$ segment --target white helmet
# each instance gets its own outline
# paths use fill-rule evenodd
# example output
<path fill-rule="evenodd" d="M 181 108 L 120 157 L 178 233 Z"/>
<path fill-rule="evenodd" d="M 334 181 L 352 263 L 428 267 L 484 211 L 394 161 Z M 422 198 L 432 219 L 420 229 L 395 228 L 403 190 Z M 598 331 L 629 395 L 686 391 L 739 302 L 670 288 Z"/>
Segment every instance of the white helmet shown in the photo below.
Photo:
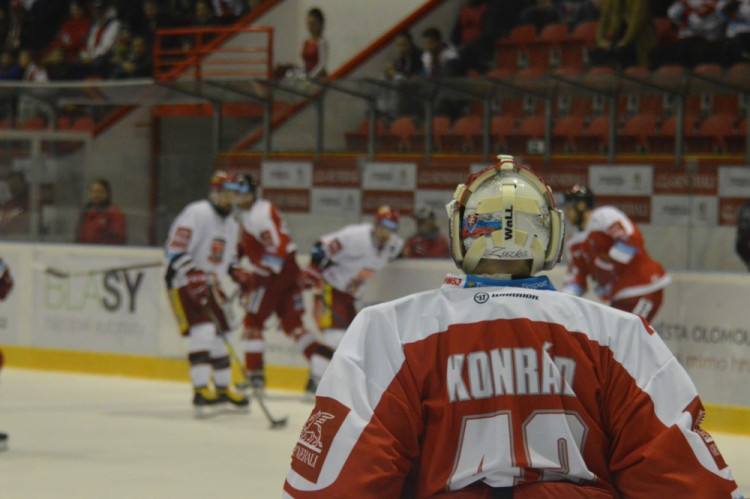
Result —
<path fill-rule="evenodd" d="M 531 260 L 531 275 L 553 268 L 560 258 L 564 233 L 563 213 L 555 205 L 551 190 L 541 178 L 527 168 L 515 163 L 512 156 L 500 155 L 498 163 L 470 176 L 465 184 L 460 184 L 455 191 L 454 198 L 446 207 L 448 211 L 451 254 L 457 266 L 468 274 L 473 273 L 481 259 L 502 260 Z"/>

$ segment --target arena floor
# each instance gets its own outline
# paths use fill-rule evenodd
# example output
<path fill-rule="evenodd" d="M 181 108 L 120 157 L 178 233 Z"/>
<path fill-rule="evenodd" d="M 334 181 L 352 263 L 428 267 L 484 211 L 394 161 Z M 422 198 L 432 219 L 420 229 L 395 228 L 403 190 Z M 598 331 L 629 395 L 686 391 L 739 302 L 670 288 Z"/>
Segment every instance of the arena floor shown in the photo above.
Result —
<path fill-rule="evenodd" d="M 187 383 L 146 380 L 15 369 L 4 369 L 0 391 L 0 431 L 9 433 L 9 451 L 0 453 L 0 495 L 3 499 L 158 498 L 204 499 L 208 497 L 265 499 L 280 497 L 293 446 L 312 405 L 300 393 L 269 392 L 268 405 L 275 417 L 290 416 L 286 429 L 271 430 L 259 407 L 253 407 L 250 413 L 223 413 L 206 419 L 196 419 L 190 403 L 191 391 Z M 744 494 L 750 493 L 750 437 L 713 433 Z"/>

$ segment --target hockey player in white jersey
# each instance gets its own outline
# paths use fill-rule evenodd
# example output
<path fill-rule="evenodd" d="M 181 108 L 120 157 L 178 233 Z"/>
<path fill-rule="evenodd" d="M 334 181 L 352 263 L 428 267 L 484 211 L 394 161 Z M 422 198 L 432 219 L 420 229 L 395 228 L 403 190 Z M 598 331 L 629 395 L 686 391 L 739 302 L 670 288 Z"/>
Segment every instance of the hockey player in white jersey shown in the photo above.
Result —
<path fill-rule="evenodd" d="M 314 314 L 326 345 L 335 349 L 357 312 L 356 301 L 362 297 L 366 282 L 376 273 L 401 254 L 404 243 L 402 238 L 397 236 L 399 213 L 386 205 L 382 205 L 376 212 L 373 223 L 366 223 L 349 225 L 335 232 L 322 236 L 313 249 L 311 255 L 311 263 L 305 270 L 302 277 L 303 287 L 315 287 L 315 307 Z M 307 392 L 314 392 L 318 379 L 311 377 Z"/>
<path fill-rule="evenodd" d="M 465 274 L 448 274 L 442 287 L 363 309 L 352 322 L 319 384 L 314 408 L 301 431 L 284 488 L 284 496 L 299 499 L 343 497 L 414 498 L 443 497 L 536 499 L 545 498 L 583 499 L 736 498 L 743 497 L 714 440 L 700 427 L 705 412 L 691 379 L 655 331 L 640 316 L 553 290 L 550 280 L 539 272 L 553 268 L 559 259 L 563 241 L 564 216 L 544 181 L 506 155 L 498 163 L 472 175 L 457 190 L 448 206 L 451 253 L 456 264 Z"/>
<path fill-rule="evenodd" d="M 188 357 L 193 388 L 193 404 L 198 408 L 223 402 L 227 402 L 239 407 L 247 407 L 250 401 L 231 384 L 231 370 L 229 353 L 221 336 L 229 331 L 229 325 L 223 307 L 226 298 L 220 283 L 228 275 L 241 284 L 251 278 L 250 273 L 235 265 L 239 230 L 239 225 L 232 215 L 236 194 L 243 188 L 234 175 L 218 170 L 212 177 L 209 198 L 189 204 L 173 221 L 166 246 L 166 271 L 165 278 L 170 300 L 181 334 L 189 339 Z"/>
<path fill-rule="evenodd" d="M 6 263 L 0 257 L 0 301 L 4 301 L 7 296 L 13 288 L 13 280 L 9 269 Z M 8 449 L 8 434 L 0 432 L 0 452 Z M 3 357 L 2 350 L 0 350 L 0 370 L 2 370 L 3 362 Z"/>

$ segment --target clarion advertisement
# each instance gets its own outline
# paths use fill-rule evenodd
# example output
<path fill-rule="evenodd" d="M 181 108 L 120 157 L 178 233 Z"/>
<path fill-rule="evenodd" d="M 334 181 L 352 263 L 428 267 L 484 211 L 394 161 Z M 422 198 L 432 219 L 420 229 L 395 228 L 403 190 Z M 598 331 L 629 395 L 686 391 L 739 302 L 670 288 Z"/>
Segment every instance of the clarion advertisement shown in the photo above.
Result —
<path fill-rule="evenodd" d="M 363 164 L 362 185 L 363 189 L 368 190 L 401 191 L 412 191 L 416 189 L 416 163 L 393 163 L 367 162 Z"/>
<path fill-rule="evenodd" d="M 401 215 L 413 213 L 414 209 L 414 195 L 412 192 L 392 191 L 364 191 L 362 194 L 362 212 L 366 214 L 374 214 L 379 206 L 384 205 L 388 205 L 392 208 L 399 211 Z"/>
<path fill-rule="evenodd" d="M 591 166 L 589 171 L 590 187 L 596 195 L 627 196 L 650 196 L 653 192 L 653 167 L 649 165 L 598 165 Z"/>
<path fill-rule="evenodd" d="M 651 219 L 651 198 L 646 196 L 601 196 L 597 195 L 597 205 L 601 206 L 606 205 L 614 206 L 622 211 L 632 220 L 637 223 L 650 223 Z"/>
<path fill-rule="evenodd" d="M 312 187 L 312 162 L 306 161 L 264 161 L 262 164 L 262 176 L 261 183 L 264 188 L 293 189 L 308 189 Z"/>
<path fill-rule="evenodd" d="M 718 219 L 718 199 L 714 196 L 656 195 L 651 199 L 651 224 L 658 226 L 698 226 L 709 227 L 716 226 Z"/>
<path fill-rule="evenodd" d="M 359 189 L 345 188 L 313 188 L 311 191 L 311 213 L 325 215 L 339 215 L 346 214 L 355 215 L 361 213 L 361 193 Z"/>
<path fill-rule="evenodd" d="M 283 212 L 310 212 L 310 189 L 275 189 L 263 188 L 263 197 L 273 204 Z"/>

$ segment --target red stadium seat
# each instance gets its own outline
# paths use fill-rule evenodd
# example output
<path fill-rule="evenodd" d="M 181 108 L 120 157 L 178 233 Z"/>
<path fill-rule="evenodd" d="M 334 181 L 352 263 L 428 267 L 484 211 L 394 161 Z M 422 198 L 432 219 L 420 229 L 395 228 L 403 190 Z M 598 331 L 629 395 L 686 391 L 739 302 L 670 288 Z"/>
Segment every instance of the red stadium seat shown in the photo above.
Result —
<path fill-rule="evenodd" d="M 39 116 L 35 116 L 37 117 L 32 117 L 28 119 L 22 123 L 21 128 L 25 130 L 41 130 L 47 127 L 46 118 Z"/>
<path fill-rule="evenodd" d="M 657 121 L 657 116 L 653 114 L 637 114 L 626 121 L 622 129 L 617 136 L 617 153 L 644 153 L 647 149 L 647 137 L 653 135 L 656 129 Z"/>
<path fill-rule="evenodd" d="M 492 117 L 490 125 L 490 132 L 492 140 L 492 150 L 499 153 L 510 152 L 506 139 L 507 136 L 514 133 L 516 129 L 516 116 L 506 114 Z"/>
<path fill-rule="evenodd" d="M 369 120 L 364 120 L 357 131 L 345 133 L 345 138 L 347 150 L 359 152 L 366 152 L 368 143 L 370 124 Z M 377 135 L 382 135 L 386 130 L 384 122 L 380 119 L 376 120 L 375 132 L 377 141 Z"/>
<path fill-rule="evenodd" d="M 78 117 L 73 123 L 71 128 L 75 131 L 89 132 L 93 132 L 95 128 L 95 122 L 93 118 L 87 117 Z"/>
<path fill-rule="evenodd" d="M 529 24 L 524 25 L 519 25 L 512 28 L 508 36 L 505 40 L 498 41 L 495 46 L 496 64 L 497 68 L 509 68 L 515 70 L 529 68 L 529 56 L 527 44 L 533 42 L 536 37 L 536 26 Z"/>
<path fill-rule="evenodd" d="M 536 68 L 544 72 L 560 67 L 561 63 L 561 44 L 568 38 L 569 30 L 567 23 L 551 23 L 542 28 L 535 40 L 529 44 L 529 68 Z"/>
<path fill-rule="evenodd" d="M 572 115 L 560 118 L 555 122 L 552 129 L 551 146 L 551 153 L 557 153 L 574 152 L 575 149 L 574 138 L 581 133 L 584 128 L 585 119 L 581 116 Z"/>
<path fill-rule="evenodd" d="M 417 128 L 412 118 L 407 116 L 398 118 L 392 122 L 388 130 L 378 136 L 378 150 L 384 152 L 404 152 L 410 150 L 410 139 L 413 134 L 417 133 Z"/>
<path fill-rule="evenodd" d="M 578 136 L 574 137 L 574 144 L 576 152 L 581 153 L 600 153 L 605 151 L 609 144 L 609 138 L 610 118 L 608 114 L 604 114 L 593 118 L 586 129 L 581 132 Z"/>
<path fill-rule="evenodd" d="M 464 116 L 456 120 L 450 132 L 442 136 L 442 146 L 441 151 L 446 152 L 471 152 L 480 151 L 482 146 L 482 120 L 481 116 L 471 115 L 469 116 Z M 478 141 L 474 140 L 476 136 L 480 139 Z"/>
<path fill-rule="evenodd" d="M 701 122 L 694 134 L 686 136 L 686 148 L 689 153 L 714 153 L 726 151 L 725 137 L 732 135 L 735 130 L 735 126 L 736 118 L 728 115 L 711 115 Z"/>
<path fill-rule="evenodd" d="M 582 22 L 577 24 L 567 39 L 561 42 L 560 46 L 561 54 L 560 67 L 564 67 L 573 68 L 580 71 L 590 63 L 589 53 L 596 45 L 596 33 L 598 25 L 597 21 Z"/>
<path fill-rule="evenodd" d="M 505 136 L 505 141 L 510 151 L 519 151 L 526 152 L 529 140 L 540 140 L 544 138 L 546 120 L 544 115 L 534 115 L 522 119 L 518 125 L 517 131 L 510 133 Z"/>
<path fill-rule="evenodd" d="M 736 154 L 745 153 L 747 149 L 747 119 L 743 117 L 739 122 L 737 128 L 724 137 L 724 141 L 727 153 Z"/>
<path fill-rule="evenodd" d="M 646 138 L 647 146 L 649 153 L 674 153 L 675 147 L 677 121 L 675 116 L 671 116 L 664 120 L 660 127 L 651 135 Z M 684 132 L 686 136 L 693 134 L 696 121 L 696 117 L 692 115 L 685 115 Z"/>

